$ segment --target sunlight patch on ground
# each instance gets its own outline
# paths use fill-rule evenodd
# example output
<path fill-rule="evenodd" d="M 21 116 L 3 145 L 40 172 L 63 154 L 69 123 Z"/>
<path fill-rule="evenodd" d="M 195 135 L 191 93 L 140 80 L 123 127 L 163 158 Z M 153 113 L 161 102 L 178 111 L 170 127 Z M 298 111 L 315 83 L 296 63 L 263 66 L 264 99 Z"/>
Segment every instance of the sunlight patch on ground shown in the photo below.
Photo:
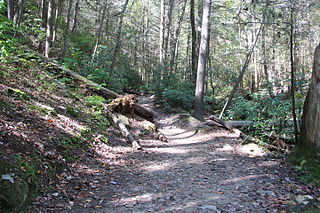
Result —
<path fill-rule="evenodd" d="M 242 145 L 239 149 L 240 152 L 244 154 L 249 155 L 249 157 L 261 156 L 265 156 L 266 154 L 257 144 L 249 143 L 251 144 Z"/>
<path fill-rule="evenodd" d="M 153 172 L 163 170 L 168 170 L 174 166 L 176 164 L 170 163 L 161 163 L 163 164 L 159 164 L 155 165 L 156 164 L 146 166 L 141 168 L 141 169 L 146 171 L 149 172 Z"/>
<path fill-rule="evenodd" d="M 124 197 L 119 199 L 120 200 L 112 201 L 117 203 L 117 205 L 121 204 L 122 205 L 134 204 L 137 203 L 150 202 L 155 199 L 162 196 L 162 194 L 160 193 L 143 193 L 145 194 L 128 197 Z"/>
<path fill-rule="evenodd" d="M 185 154 L 190 152 L 190 150 L 183 149 L 179 149 L 181 150 L 174 148 L 176 147 L 171 147 L 173 148 L 153 148 L 148 150 L 151 150 L 158 153 L 163 153 L 178 154 Z"/>
<path fill-rule="evenodd" d="M 217 151 L 232 151 L 233 149 L 233 147 L 229 144 L 224 144 L 222 148 L 218 148 Z"/>

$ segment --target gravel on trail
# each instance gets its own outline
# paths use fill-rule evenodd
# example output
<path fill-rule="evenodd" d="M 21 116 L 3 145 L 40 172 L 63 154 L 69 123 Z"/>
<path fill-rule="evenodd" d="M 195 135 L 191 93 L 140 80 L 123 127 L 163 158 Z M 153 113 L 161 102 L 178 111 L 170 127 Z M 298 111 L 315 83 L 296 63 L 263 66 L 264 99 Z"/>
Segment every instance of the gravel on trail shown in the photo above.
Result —
<path fill-rule="evenodd" d="M 94 160 L 76 166 L 78 173 L 74 178 L 76 184 L 71 185 L 65 194 L 60 195 L 55 194 L 44 200 L 48 202 L 45 212 L 111 212 L 130 212 L 134 213 L 143 212 L 190 212 L 194 213 L 215 212 L 301 212 L 305 206 L 312 205 L 317 201 L 319 191 L 302 184 L 293 178 L 293 169 L 282 159 L 269 156 L 255 144 L 241 145 L 237 134 L 217 127 L 203 132 L 198 132 L 194 129 L 178 121 L 180 116 L 173 114 L 167 114 L 159 109 L 153 108 L 159 115 L 160 130 L 168 139 L 167 143 L 147 136 L 139 138 L 144 150 L 140 151 L 134 150 L 127 146 L 110 146 L 110 144 L 102 144 L 94 148 Z M 49 199 L 55 200 L 55 204 L 50 204 Z M 151 103 L 144 103 L 146 107 Z M 38 202 L 44 202 L 43 198 Z"/>

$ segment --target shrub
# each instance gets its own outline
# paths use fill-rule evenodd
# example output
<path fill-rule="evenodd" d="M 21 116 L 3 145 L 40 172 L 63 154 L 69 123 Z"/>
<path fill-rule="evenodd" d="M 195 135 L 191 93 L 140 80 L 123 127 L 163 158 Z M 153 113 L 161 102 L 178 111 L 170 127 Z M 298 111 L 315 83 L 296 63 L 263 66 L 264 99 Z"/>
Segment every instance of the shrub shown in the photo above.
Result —
<path fill-rule="evenodd" d="M 180 108 L 189 111 L 193 109 L 194 103 L 194 91 L 190 90 L 170 89 L 166 90 L 164 90 L 162 94 L 162 99 L 164 103 L 164 106 L 168 108 Z"/>

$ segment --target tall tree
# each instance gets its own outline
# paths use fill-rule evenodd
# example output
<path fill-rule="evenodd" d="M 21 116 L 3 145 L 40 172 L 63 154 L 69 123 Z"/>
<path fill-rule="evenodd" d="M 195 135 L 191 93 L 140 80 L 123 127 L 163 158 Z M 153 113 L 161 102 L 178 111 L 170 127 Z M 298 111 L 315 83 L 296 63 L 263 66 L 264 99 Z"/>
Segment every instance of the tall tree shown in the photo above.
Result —
<path fill-rule="evenodd" d="M 24 6 L 24 2 L 26 1 L 22 0 L 19 0 L 16 8 L 13 20 L 16 26 L 19 26 L 20 24 L 21 18 L 23 14 Z"/>
<path fill-rule="evenodd" d="M 164 55 L 164 41 L 165 19 L 165 5 L 164 0 L 161 0 L 160 3 L 160 21 L 159 38 L 159 59 L 160 65 L 163 61 Z"/>
<path fill-rule="evenodd" d="M 102 9 L 101 8 L 102 12 L 100 23 L 98 29 L 96 33 L 96 41 L 94 49 L 92 56 L 92 60 L 93 60 L 96 54 L 100 40 L 102 31 L 102 28 L 104 23 L 107 7 L 107 3 L 105 3 Z"/>
<path fill-rule="evenodd" d="M 9 19 L 13 21 L 14 15 L 14 4 L 15 6 L 14 2 L 15 4 L 14 0 L 7 0 L 7 15 L 8 19 Z"/>
<path fill-rule="evenodd" d="M 121 44 L 122 28 L 124 16 L 126 11 L 129 0 L 125 0 L 125 2 L 121 11 L 118 18 L 118 22 L 116 36 L 116 42 L 113 54 L 111 65 L 111 69 L 113 72 L 117 59 L 118 53 L 120 52 Z"/>
<path fill-rule="evenodd" d="M 68 46 L 69 32 L 71 16 L 71 12 L 73 1 L 74 0 L 69 0 L 68 6 L 67 17 L 65 29 L 64 36 L 64 42 L 62 54 L 62 59 L 64 58 L 67 52 Z"/>
<path fill-rule="evenodd" d="M 54 8 L 54 0 L 49 0 L 48 9 L 48 13 L 47 17 L 48 17 L 47 23 L 46 34 L 45 53 L 45 56 L 48 57 L 49 57 L 50 50 L 52 42 L 53 26 Z"/>
<path fill-rule="evenodd" d="M 176 72 L 177 64 L 176 59 L 178 55 L 179 45 L 179 38 L 181 30 L 181 27 L 185 12 L 186 4 L 187 4 L 187 0 L 184 0 L 183 5 L 181 9 L 181 12 L 176 29 L 173 40 L 172 49 L 172 54 L 170 64 L 170 69 L 172 74 L 175 70 Z"/>
<path fill-rule="evenodd" d="M 192 81 L 193 83 L 196 79 L 197 67 L 197 51 L 196 53 L 197 47 L 197 36 L 195 18 L 195 4 L 194 0 L 190 0 L 190 14 L 191 32 L 191 63 L 192 77 Z"/>
<path fill-rule="evenodd" d="M 58 24 L 59 18 L 62 8 L 63 4 L 63 0 L 58 0 L 57 8 L 56 8 L 55 12 L 54 25 L 54 29 L 52 39 L 53 42 L 55 42 L 57 35 Z"/>
<path fill-rule="evenodd" d="M 78 19 L 80 7 L 79 4 L 80 4 L 80 0 L 77 0 L 75 5 L 75 9 L 73 21 L 73 26 L 71 32 L 72 30 L 72 34 L 73 33 L 76 31 L 78 22 Z"/>
<path fill-rule="evenodd" d="M 199 119 L 202 120 L 204 115 L 204 108 L 203 103 L 204 93 L 205 75 L 205 71 L 206 65 L 208 58 L 209 34 L 210 22 L 211 0 L 204 0 L 203 11 L 202 24 L 201 35 L 201 39 L 199 52 L 199 56 L 197 70 L 197 78 L 196 82 L 195 99 L 195 103 L 194 116 Z"/>
<path fill-rule="evenodd" d="M 320 43 L 316 48 L 314 55 L 313 69 L 312 74 L 310 86 L 307 95 L 304 105 L 301 129 L 299 141 L 299 145 L 300 149 L 302 149 L 309 146 L 314 147 L 320 148 Z"/>
<path fill-rule="evenodd" d="M 294 10 L 294 2 L 291 0 L 291 4 L 290 23 L 290 55 L 291 75 L 291 89 L 292 109 L 292 114 L 294 123 L 294 127 L 295 139 L 297 142 L 298 138 L 298 129 L 296 112 L 295 95 L 295 90 L 296 86 L 295 79 L 296 66 L 295 55 L 295 46 L 294 48 L 295 42 L 294 34 L 295 30 Z"/>

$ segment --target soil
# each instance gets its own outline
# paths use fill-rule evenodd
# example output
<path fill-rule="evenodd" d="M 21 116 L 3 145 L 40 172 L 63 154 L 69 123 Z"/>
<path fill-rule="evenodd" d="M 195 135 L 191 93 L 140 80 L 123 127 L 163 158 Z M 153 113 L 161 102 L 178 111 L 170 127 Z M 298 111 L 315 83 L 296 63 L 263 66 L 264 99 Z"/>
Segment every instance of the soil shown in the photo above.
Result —
<path fill-rule="evenodd" d="M 218 127 L 197 131 L 192 125 L 183 121 L 180 115 L 167 113 L 163 109 L 155 107 L 148 98 L 141 98 L 140 102 L 143 106 L 152 108 L 159 116 L 160 131 L 167 137 L 168 143 L 156 139 L 150 134 L 143 135 L 140 128 L 146 121 L 136 120 L 132 123 L 133 127 L 132 132 L 142 135 L 139 139 L 143 147 L 143 151 L 134 150 L 121 141 L 115 130 L 110 136 L 111 140 L 109 144 L 99 144 L 92 148 L 92 153 L 80 163 L 73 164 L 72 168 L 59 176 L 60 182 L 56 185 L 57 191 L 50 192 L 37 198 L 28 212 L 99 212 L 202 212 L 301 212 L 305 206 L 316 205 L 320 190 L 302 184 L 294 178 L 293 169 L 281 158 L 272 157 L 254 144 L 242 145 L 237 134 Z M 296 197 L 308 195 L 308 200 L 299 201 Z"/>

